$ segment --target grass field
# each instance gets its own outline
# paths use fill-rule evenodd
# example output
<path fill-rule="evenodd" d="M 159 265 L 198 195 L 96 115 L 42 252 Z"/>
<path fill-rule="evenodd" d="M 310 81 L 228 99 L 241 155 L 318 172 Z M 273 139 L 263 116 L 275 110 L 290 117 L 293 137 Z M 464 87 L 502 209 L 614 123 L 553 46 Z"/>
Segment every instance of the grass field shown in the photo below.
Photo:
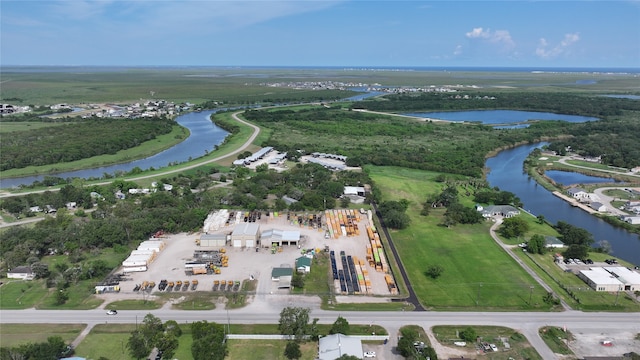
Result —
<path fill-rule="evenodd" d="M 3 284 L 0 288 L 0 309 L 25 309 L 35 307 L 40 304 L 42 300 L 49 291 L 44 286 L 44 282 L 41 280 L 27 281 L 11 279 L 2 279 Z"/>
<path fill-rule="evenodd" d="M 3 324 L 0 327 L 0 347 L 12 347 L 27 343 L 42 342 L 46 342 L 48 337 L 55 336 L 59 336 L 67 343 L 72 342 L 80 333 L 84 329 L 86 325 L 82 324 L 39 324 L 35 325 L 31 324 Z"/>
<path fill-rule="evenodd" d="M 225 359 L 234 360 L 286 360 L 284 353 L 287 341 L 261 340 L 229 340 L 228 345 L 229 353 Z M 316 342 L 300 343 L 300 349 L 302 353 L 301 360 L 311 360 L 316 358 L 318 350 Z"/>
<path fill-rule="evenodd" d="M 391 235 L 400 255 L 413 287 L 422 304 L 429 308 L 444 310 L 449 309 L 518 310 L 541 309 L 528 303 L 530 296 L 544 296 L 544 291 L 513 259 L 501 249 L 489 235 L 490 222 L 473 225 L 457 225 L 451 228 L 440 226 L 443 210 L 434 209 L 429 216 L 420 216 L 421 205 L 425 200 L 427 195 L 441 191 L 443 184 L 435 182 L 436 173 L 401 168 L 385 167 L 367 167 L 374 182 L 382 191 L 385 200 L 395 200 L 406 199 L 410 201 L 408 212 L 412 222 L 408 228 L 400 231 L 393 231 Z M 444 273 L 435 281 L 424 274 L 429 265 L 438 265 L 444 268 Z"/>

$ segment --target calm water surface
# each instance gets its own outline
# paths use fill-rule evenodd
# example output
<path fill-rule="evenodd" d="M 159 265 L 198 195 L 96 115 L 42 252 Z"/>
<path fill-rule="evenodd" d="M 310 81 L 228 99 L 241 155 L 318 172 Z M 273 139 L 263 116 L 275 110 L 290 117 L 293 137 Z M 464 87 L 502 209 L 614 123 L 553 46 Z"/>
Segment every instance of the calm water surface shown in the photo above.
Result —
<path fill-rule="evenodd" d="M 525 209 L 535 215 L 542 215 L 552 224 L 563 221 L 582 228 L 590 232 L 593 236 L 596 247 L 599 240 L 608 240 L 613 250 L 611 254 L 640 266 L 640 237 L 620 228 L 615 227 L 596 217 L 589 214 L 583 210 L 571 206 L 545 189 L 523 172 L 523 162 L 530 152 L 537 147 L 541 147 L 543 143 L 531 145 L 524 145 L 512 149 L 501 151 L 498 155 L 487 160 L 486 165 L 491 170 L 487 175 L 487 179 L 491 186 L 497 186 L 501 189 L 515 193 L 522 201 Z"/>

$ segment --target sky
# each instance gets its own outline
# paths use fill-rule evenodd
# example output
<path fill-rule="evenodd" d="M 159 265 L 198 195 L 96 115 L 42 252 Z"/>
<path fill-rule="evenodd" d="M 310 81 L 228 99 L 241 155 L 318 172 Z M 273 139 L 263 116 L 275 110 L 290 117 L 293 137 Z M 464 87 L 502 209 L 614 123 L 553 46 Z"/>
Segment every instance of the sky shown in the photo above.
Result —
<path fill-rule="evenodd" d="M 298 0 L 278 1 L 106 0 L 102 1 L 86 0 L 0 0 L 0 65 L 199 66 L 326 66 L 359 67 L 588 67 L 610 68 L 640 67 L 640 0 L 576 0 L 428 1 Z"/>

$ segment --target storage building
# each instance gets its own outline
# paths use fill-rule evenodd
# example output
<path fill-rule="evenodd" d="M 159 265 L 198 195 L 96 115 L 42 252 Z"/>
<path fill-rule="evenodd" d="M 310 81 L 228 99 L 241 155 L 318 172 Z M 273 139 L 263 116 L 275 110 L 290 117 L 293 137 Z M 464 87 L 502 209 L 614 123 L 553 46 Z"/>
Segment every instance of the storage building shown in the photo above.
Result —
<path fill-rule="evenodd" d="M 293 269 L 290 267 L 275 267 L 272 270 L 271 278 L 272 276 L 272 281 L 278 281 L 278 288 L 291 288 L 291 282 L 293 274 Z"/>
<path fill-rule="evenodd" d="M 262 232 L 260 239 L 262 246 L 268 247 L 274 245 L 280 246 L 287 245 L 299 245 L 301 237 L 300 232 L 296 230 L 286 231 L 275 229 L 270 229 Z"/>
<path fill-rule="evenodd" d="M 235 247 L 256 247 L 258 244 L 260 229 L 259 224 L 247 222 L 236 225 L 231 235 L 231 244 Z"/>
<path fill-rule="evenodd" d="M 202 234 L 199 239 L 196 240 L 196 244 L 202 247 L 222 247 L 226 245 L 227 238 L 227 234 L 221 233 L 217 234 Z"/>
<path fill-rule="evenodd" d="M 594 267 L 587 270 L 579 270 L 578 277 L 580 278 L 596 291 L 602 291 L 613 292 L 618 291 L 624 289 L 624 286 L 622 282 L 612 274 L 603 268 L 601 267 Z"/>
<path fill-rule="evenodd" d="M 319 340 L 319 347 L 318 360 L 333 360 L 339 358 L 344 355 L 349 355 L 354 356 L 359 359 L 363 359 L 363 350 L 361 340 L 358 338 L 340 334 L 335 334 L 322 337 Z"/>

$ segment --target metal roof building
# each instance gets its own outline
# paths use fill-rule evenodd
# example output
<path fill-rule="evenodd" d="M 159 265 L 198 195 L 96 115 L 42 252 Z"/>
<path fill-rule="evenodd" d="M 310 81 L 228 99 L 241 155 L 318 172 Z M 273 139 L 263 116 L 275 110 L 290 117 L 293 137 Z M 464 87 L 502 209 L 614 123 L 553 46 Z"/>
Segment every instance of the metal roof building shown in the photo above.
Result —
<path fill-rule="evenodd" d="M 362 344 L 360 339 L 341 334 L 327 335 L 319 339 L 319 347 L 318 360 L 334 360 L 344 355 L 351 355 L 356 357 L 361 360 L 363 356 Z"/>

